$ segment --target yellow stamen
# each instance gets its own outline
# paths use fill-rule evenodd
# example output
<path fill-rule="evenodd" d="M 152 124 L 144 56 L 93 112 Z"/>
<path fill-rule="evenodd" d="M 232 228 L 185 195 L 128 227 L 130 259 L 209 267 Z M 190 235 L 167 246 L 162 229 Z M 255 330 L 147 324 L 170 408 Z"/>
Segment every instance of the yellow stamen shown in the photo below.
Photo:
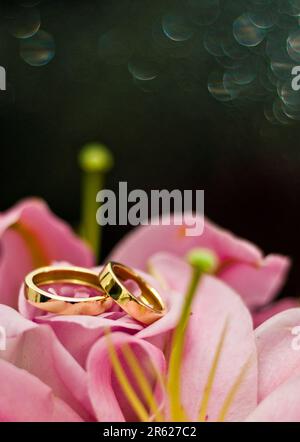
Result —
<path fill-rule="evenodd" d="M 136 414 L 141 421 L 145 422 L 149 421 L 149 416 L 144 406 L 136 394 L 133 388 L 129 382 L 125 372 L 122 366 L 114 346 L 111 340 L 110 336 L 107 335 L 109 353 L 112 365 L 117 378 L 120 385 L 125 395 Z"/>
<path fill-rule="evenodd" d="M 19 234 L 23 240 L 30 251 L 32 260 L 32 264 L 34 268 L 45 266 L 50 264 L 50 260 L 47 255 L 46 251 L 44 250 L 40 241 L 35 233 L 31 231 L 28 227 L 23 224 L 17 222 L 10 227 Z"/>
<path fill-rule="evenodd" d="M 227 414 L 240 387 L 244 379 L 246 373 L 249 368 L 250 365 L 252 360 L 252 356 L 249 357 L 249 358 L 243 366 L 239 374 L 231 388 L 228 393 L 221 409 L 218 417 L 218 421 L 223 422 L 225 419 Z"/>
<path fill-rule="evenodd" d="M 205 386 L 202 400 L 199 413 L 199 422 L 205 422 L 206 420 L 208 406 L 216 373 L 220 358 L 224 343 L 227 332 L 228 324 L 228 320 L 226 320 L 219 340 L 210 371 L 208 377 L 207 382 Z"/>
<path fill-rule="evenodd" d="M 152 388 L 141 367 L 141 366 L 134 353 L 128 344 L 126 344 L 122 347 L 122 351 L 127 362 L 132 372 L 135 376 L 135 378 L 147 403 L 148 403 L 149 408 L 152 412 L 156 421 L 164 421 L 164 418 L 159 409 L 159 407 L 153 393 Z"/>
<path fill-rule="evenodd" d="M 180 385 L 181 379 L 181 368 L 184 348 L 185 334 L 188 323 L 191 310 L 192 302 L 194 298 L 198 284 L 201 272 L 198 268 L 194 268 L 192 278 L 188 289 L 181 316 L 172 340 L 171 351 L 169 366 L 169 372 L 167 388 L 170 400 L 171 416 L 174 421 L 186 421 L 188 420 L 181 403 Z"/>

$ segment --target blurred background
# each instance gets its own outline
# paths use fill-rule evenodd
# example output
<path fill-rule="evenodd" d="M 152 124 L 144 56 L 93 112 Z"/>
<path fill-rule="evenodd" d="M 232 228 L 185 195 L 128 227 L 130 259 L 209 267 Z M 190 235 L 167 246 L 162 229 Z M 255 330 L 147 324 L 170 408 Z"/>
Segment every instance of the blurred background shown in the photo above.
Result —
<path fill-rule="evenodd" d="M 296 296 L 300 294 L 299 264 L 300 184 L 299 110 L 300 92 L 293 95 L 285 86 L 290 74 L 290 64 L 296 65 L 299 50 L 297 37 L 300 3 L 295 0 L 275 1 L 162 0 L 24 1 L 0 3 L 0 63 L 7 71 L 7 91 L 0 91 L 0 182 L 1 190 L 0 209 L 4 210 L 23 197 L 37 195 L 45 199 L 57 214 L 77 227 L 80 215 L 80 173 L 77 160 L 79 149 L 88 141 L 100 141 L 110 148 L 115 158 L 115 166 L 107 179 L 106 187 L 117 190 L 119 181 L 127 181 L 129 189 L 205 189 L 205 213 L 211 220 L 256 243 L 266 252 L 282 253 L 293 257 L 293 268 L 283 293 Z M 103 257 L 131 227 L 104 227 Z M 288 37 L 294 55 L 289 60 L 281 50 Z"/>

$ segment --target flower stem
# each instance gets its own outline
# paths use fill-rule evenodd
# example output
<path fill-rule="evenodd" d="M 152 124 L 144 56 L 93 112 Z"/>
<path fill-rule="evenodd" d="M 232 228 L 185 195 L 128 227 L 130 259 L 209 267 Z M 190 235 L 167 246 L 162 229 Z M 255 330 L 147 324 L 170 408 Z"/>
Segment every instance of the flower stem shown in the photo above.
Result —
<path fill-rule="evenodd" d="M 98 208 L 98 204 L 96 201 L 96 196 L 99 191 L 101 191 L 104 185 L 106 175 L 113 165 L 113 158 L 109 150 L 103 145 L 95 143 L 91 143 L 84 146 L 81 150 L 79 156 L 79 162 L 82 172 L 82 198 L 81 217 L 80 232 L 83 239 L 86 240 L 93 250 L 97 260 L 99 260 L 101 251 L 101 226 L 98 225 L 96 219 L 96 213 Z"/>
<path fill-rule="evenodd" d="M 185 336 L 186 329 L 189 321 L 192 305 L 201 277 L 205 273 L 211 273 L 216 267 L 216 260 L 214 255 L 208 251 L 200 249 L 195 249 L 190 252 L 187 258 L 192 266 L 192 276 L 185 296 L 185 300 L 180 319 L 173 336 L 169 366 L 169 371 L 167 387 L 169 395 L 171 416 L 173 421 L 186 421 L 187 417 L 181 403 L 180 385 L 181 371 L 181 364 L 183 356 Z"/>

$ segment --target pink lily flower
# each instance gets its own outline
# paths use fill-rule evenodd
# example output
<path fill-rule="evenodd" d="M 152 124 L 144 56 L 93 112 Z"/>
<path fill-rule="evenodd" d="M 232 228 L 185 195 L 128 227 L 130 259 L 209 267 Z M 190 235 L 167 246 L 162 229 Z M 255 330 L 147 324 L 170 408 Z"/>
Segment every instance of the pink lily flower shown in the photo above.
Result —
<path fill-rule="evenodd" d="M 189 421 L 223 421 L 300 420 L 299 394 L 300 380 L 300 353 L 293 346 L 294 332 L 300 325 L 300 309 L 293 309 L 277 314 L 253 331 L 251 315 L 243 299 L 248 299 L 250 291 L 240 294 L 220 271 L 214 276 L 203 275 L 196 291 L 186 332 L 178 384 L 168 385 L 174 331 L 181 315 L 187 286 L 191 278 L 191 267 L 171 250 L 172 254 L 158 253 L 146 259 L 152 275 L 143 275 L 159 291 L 167 306 L 167 315 L 147 327 L 129 317 L 118 306 L 96 317 L 48 315 L 32 308 L 25 300 L 22 287 L 19 296 L 19 312 L 11 308 L 9 299 L 0 306 L 0 328 L 6 332 L 0 336 L 0 378 L 7 380 L 0 383 L 0 421 L 128 421 L 175 420 L 180 416 Z M 280 257 L 266 258 L 261 257 L 262 269 L 249 262 L 245 265 L 259 273 L 255 287 L 268 299 L 275 286 L 279 287 L 289 260 Z M 214 250 L 220 262 L 226 247 L 246 262 L 246 256 L 256 248 L 223 232 L 214 242 L 220 244 Z M 174 411 L 173 403 L 179 385 L 180 408 Z M 70 235 L 67 250 L 69 255 L 61 259 L 70 259 L 74 236 Z M 238 270 L 231 263 L 233 275 L 238 279 Z M 77 243 L 78 250 L 83 247 L 81 243 Z"/>
<path fill-rule="evenodd" d="M 243 420 L 257 405 L 257 392 L 255 386 L 257 382 L 256 350 L 250 315 L 240 298 L 227 286 L 213 277 L 205 277 L 197 293 L 191 315 L 186 338 L 184 358 L 182 362 L 181 390 L 183 407 L 189 419 L 194 420 L 212 421 L 217 420 Z M 92 401 L 97 400 L 100 383 L 97 359 L 104 351 L 107 360 L 108 380 L 112 375 L 112 365 L 109 359 L 107 345 L 99 343 L 92 350 L 88 363 L 88 375 L 90 376 Z M 159 321 L 135 335 L 148 341 L 161 332 Z M 113 382 L 107 392 L 106 399 L 110 401 L 115 400 L 117 405 L 122 394 L 120 387 Z M 120 409 L 116 408 L 109 420 L 118 419 L 125 420 L 129 409 L 128 402 Z M 159 410 L 168 406 L 166 397 L 162 396 L 156 398 Z M 174 312 L 167 314 L 166 322 L 173 324 Z M 169 349 L 165 348 L 162 353 L 167 356 Z M 119 336 L 113 336 L 119 345 Z M 105 394 L 101 389 L 101 395 Z"/>
<path fill-rule="evenodd" d="M 180 221 L 175 214 L 171 225 L 158 225 L 142 226 L 135 229 L 122 239 L 113 250 L 108 259 L 127 263 L 134 267 L 152 272 L 156 262 L 160 262 L 160 266 L 169 266 L 171 271 L 177 257 L 182 258 L 193 248 L 204 248 L 213 251 L 219 262 L 216 276 L 233 288 L 244 300 L 247 305 L 255 315 L 259 309 L 268 305 L 279 292 L 284 282 L 290 266 L 290 259 L 284 256 L 273 254 L 264 256 L 260 249 L 246 240 L 238 238 L 228 231 L 218 227 L 206 219 L 203 220 L 204 230 L 201 236 L 185 236 L 186 226 L 177 225 Z M 179 283 L 177 278 L 176 280 L 180 286 L 175 288 L 185 292 L 189 278 L 188 273 L 185 278 L 182 274 Z M 295 299 L 289 299 L 289 306 L 298 306 L 299 302 Z M 190 226 L 194 222 L 194 218 L 191 214 L 185 221 Z M 275 306 L 277 312 L 288 304 L 281 303 L 277 307 L 272 304 L 272 310 Z M 256 318 L 256 324 L 260 324 L 260 319 L 265 317 L 260 315 Z"/>
<path fill-rule="evenodd" d="M 164 380 L 168 374 L 168 364 L 172 340 L 172 333 L 177 324 L 185 297 L 171 288 L 166 291 L 152 277 L 144 275 L 157 288 L 167 303 L 167 313 L 163 318 L 149 326 L 144 326 L 120 311 L 109 311 L 97 317 L 75 316 L 39 315 L 23 307 L 21 311 L 32 318 L 28 319 L 8 306 L 0 306 L 0 326 L 6 330 L 6 350 L 0 351 L 0 375 L 4 374 L 9 381 L 0 384 L 0 419 L 5 421 L 72 420 L 94 421 L 171 420 L 169 392 L 165 386 Z M 297 404 L 300 352 L 295 352 L 291 347 L 293 327 L 300 325 L 300 309 L 292 309 L 273 317 L 253 332 L 251 315 L 239 295 L 216 276 L 203 276 L 194 299 L 186 336 L 180 376 L 181 401 L 187 419 L 205 421 L 300 420 L 300 413 L 287 410 L 283 399 L 287 394 L 290 402 Z M 171 276 L 156 264 L 156 271 L 163 282 Z M 181 278 L 183 261 L 178 259 L 182 269 L 174 268 L 173 279 Z M 22 399 L 24 412 L 14 407 L 18 397 Z M 38 397 L 37 402 L 40 406 L 35 407 L 31 397 Z M 16 384 L 9 389 L 7 382 Z M 106 330 L 110 330 L 110 336 L 105 335 Z M 112 348 L 117 358 L 112 358 Z M 278 404 L 278 398 L 282 400 L 282 405 Z"/>
<path fill-rule="evenodd" d="M 0 214 L 0 243 L 1 247 L 0 266 L 0 302 L 16 308 L 17 304 L 19 289 L 23 281 L 26 274 L 34 268 L 41 266 L 50 264 L 54 261 L 67 261 L 72 264 L 87 267 L 92 267 L 94 260 L 92 253 L 86 245 L 78 238 L 74 235 L 69 226 L 53 214 L 42 200 L 34 199 L 29 199 L 21 202 L 9 210 Z"/>
<path fill-rule="evenodd" d="M 206 276 L 199 287 L 194 301 L 186 338 L 184 357 L 182 362 L 181 389 L 182 404 L 188 418 L 193 421 L 272 421 L 277 422 L 300 421 L 300 403 L 299 399 L 300 379 L 300 309 L 291 309 L 276 315 L 264 323 L 253 334 L 250 315 L 239 296 L 217 278 Z M 124 398 L 124 390 L 116 377 L 105 338 L 102 338 L 92 349 L 87 363 L 91 399 L 95 409 L 99 410 L 98 420 L 112 421 L 139 420 L 147 419 L 147 401 L 143 400 L 141 388 L 132 381 L 128 361 L 123 362 L 123 369 L 138 395 L 134 398 Z M 130 345 L 138 361 L 147 358 L 149 366 L 160 365 L 164 375 L 165 368 L 159 354 L 152 348 L 145 350 L 143 346 L 138 346 L 137 337 L 151 341 L 155 333 L 159 333 L 160 321 L 137 333 L 134 338 L 119 333 L 113 336 L 114 345 L 117 350 L 125 344 Z M 151 405 L 157 413 L 168 408 L 168 398 L 157 387 L 153 380 L 153 372 L 149 372 L 146 377 L 154 385 Z M 101 406 L 104 397 L 112 406 L 109 411 Z M 140 399 L 133 414 L 132 399 Z M 166 321 L 172 321 L 173 313 L 168 313 Z M 297 342 L 296 349 L 292 344 L 296 336 Z M 120 352 L 119 360 L 124 359 L 124 353 Z M 100 364 L 102 368 L 105 360 L 104 370 L 99 370 Z M 293 332 L 296 326 L 298 331 L 297 335 Z M 164 349 L 164 356 L 169 352 Z"/>
<path fill-rule="evenodd" d="M 10 307 L 0 306 L 0 326 L 5 328 L 7 336 L 6 351 L 0 351 L 0 358 L 13 370 L 17 369 L 32 377 L 55 396 L 68 409 L 74 410 L 72 415 L 65 414 L 65 419 L 97 420 L 108 421 L 142 420 L 151 419 L 159 412 L 165 419 L 169 419 L 168 398 L 161 380 L 166 376 L 170 349 L 171 334 L 178 321 L 184 297 L 174 291 L 166 293 L 150 276 L 151 284 L 155 284 L 168 304 L 168 312 L 165 317 L 149 326 L 143 326 L 121 312 L 106 312 L 98 317 L 45 315 L 28 320 Z M 200 284 L 194 302 L 186 338 L 185 351 L 182 368 L 182 402 L 189 419 L 209 421 L 218 420 L 244 420 L 257 406 L 257 372 L 256 349 L 251 317 L 240 297 L 229 287 L 215 277 L 205 276 Z M 124 392 L 122 382 L 114 371 L 105 329 L 110 328 L 111 341 L 120 358 L 126 377 L 138 399 L 136 408 L 132 407 L 132 397 Z M 144 376 L 137 376 L 122 352 L 123 345 L 129 346 Z M 6 395 L 6 403 L 12 403 L 10 390 L 0 385 L 0 396 Z M 29 420 L 45 419 L 45 415 L 40 416 L 38 409 L 34 411 Z M 145 392 L 144 377 L 151 388 L 151 399 Z M 18 419 L 12 410 L 12 418 L 6 408 L 8 419 Z M 24 404 L 31 400 L 29 394 Z M 56 419 L 64 419 L 63 413 Z M 54 417 L 50 415 L 45 420 L 50 420 Z"/>

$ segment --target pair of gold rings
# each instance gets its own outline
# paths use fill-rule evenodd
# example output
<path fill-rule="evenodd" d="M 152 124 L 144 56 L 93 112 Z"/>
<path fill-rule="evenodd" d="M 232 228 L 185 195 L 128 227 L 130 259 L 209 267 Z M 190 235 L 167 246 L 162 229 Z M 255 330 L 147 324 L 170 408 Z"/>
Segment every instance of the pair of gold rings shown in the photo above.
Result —
<path fill-rule="evenodd" d="M 114 262 L 108 262 L 99 274 L 89 269 L 71 266 L 65 267 L 56 266 L 39 268 L 28 274 L 25 279 L 25 296 L 31 305 L 47 312 L 66 315 L 87 315 L 96 316 L 111 308 L 115 301 L 127 314 L 140 322 L 149 325 L 165 315 L 165 306 L 158 292 L 152 287 L 137 273 L 132 269 L 122 264 Z M 93 296 L 70 297 L 59 294 L 50 286 L 59 284 L 63 287 L 74 286 L 79 286 L 81 293 L 88 292 Z M 125 286 L 125 282 L 130 280 L 137 284 L 140 292 L 137 296 Z"/>

